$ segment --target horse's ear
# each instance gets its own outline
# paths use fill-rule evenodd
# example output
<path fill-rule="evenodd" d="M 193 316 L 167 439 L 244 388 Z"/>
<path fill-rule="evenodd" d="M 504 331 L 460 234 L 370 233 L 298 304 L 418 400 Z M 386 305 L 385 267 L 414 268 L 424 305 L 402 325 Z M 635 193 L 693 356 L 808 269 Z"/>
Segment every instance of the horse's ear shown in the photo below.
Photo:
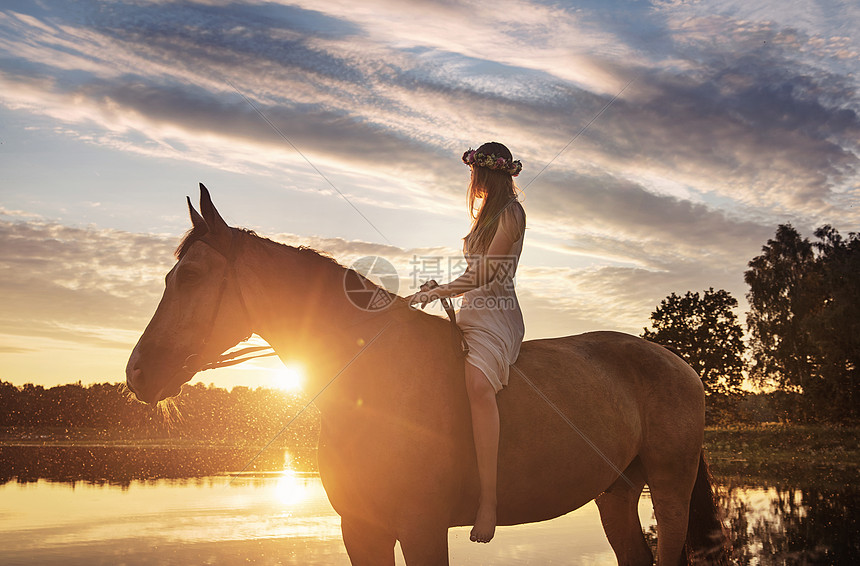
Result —
<path fill-rule="evenodd" d="M 193 227 L 193 231 L 203 234 L 209 231 L 205 221 L 201 215 L 195 210 L 191 202 L 190 197 L 187 197 L 187 201 L 189 212 Z"/>
<path fill-rule="evenodd" d="M 210 233 L 216 237 L 229 235 L 230 231 L 229 227 L 220 215 L 212 202 L 208 189 L 200 182 L 200 204 L 202 216 Z"/>

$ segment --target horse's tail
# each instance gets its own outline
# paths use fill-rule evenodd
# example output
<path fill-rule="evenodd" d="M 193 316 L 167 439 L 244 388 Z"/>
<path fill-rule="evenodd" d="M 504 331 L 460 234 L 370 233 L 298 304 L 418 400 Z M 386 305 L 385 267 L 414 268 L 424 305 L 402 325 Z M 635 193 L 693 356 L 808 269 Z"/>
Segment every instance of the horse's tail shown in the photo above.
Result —
<path fill-rule="evenodd" d="M 702 564 L 727 565 L 731 564 L 731 544 L 724 527 L 712 484 L 712 477 L 703 451 L 701 452 L 697 476 L 690 501 L 690 510 L 685 549 L 688 561 L 692 564 Z"/>

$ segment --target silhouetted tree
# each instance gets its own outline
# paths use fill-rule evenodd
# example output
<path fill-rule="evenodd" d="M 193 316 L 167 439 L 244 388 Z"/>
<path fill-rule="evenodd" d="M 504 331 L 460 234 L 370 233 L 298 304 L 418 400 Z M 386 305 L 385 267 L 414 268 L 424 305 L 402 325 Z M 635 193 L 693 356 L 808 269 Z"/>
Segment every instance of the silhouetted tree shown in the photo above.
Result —
<path fill-rule="evenodd" d="M 673 293 L 663 300 L 651 315 L 652 329 L 644 329 L 643 338 L 677 350 L 681 355 L 699 374 L 708 395 L 726 395 L 739 393 L 743 378 L 745 348 L 742 337 L 742 329 L 733 311 L 738 305 L 737 301 L 728 291 L 710 288 L 701 295 L 697 292 L 688 292 L 682 297 Z"/>
<path fill-rule="evenodd" d="M 816 230 L 815 235 L 819 240 L 813 244 L 817 252 L 815 266 L 815 277 L 809 280 L 815 286 L 807 290 L 815 300 L 815 308 L 809 310 L 804 322 L 817 362 L 817 373 L 806 386 L 819 407 L 817 417 L 829 420 L 853 420 L 860 416 L 858 389 L 860 385 L 860 236 L 851 232 L 846 240 L 828 224 Z"/>
<path fill-rule="evenodd" d="M 774 385 L 782 389 L 793 391 L 801 390 L 813 371 L 813 363 L 810 357 L 811 347 L 802 321 L 812 307 L 808 291 L 810 286 L 808 278 L 814 264 L 814 256 L 812 244 L 805 239 L 790 225 L 779 225 L 774 239 L 770 239 L 762 249 L 763 253 L 749 262 L 750 269 L 744 273 L 745 282 L 751 287 L 747 297 L 751 308 L 747 316 L 747 325 L 751 335 L 750 345 L 753 361 L 750 374 L 762 385 Z"/>
<path fill-rule="evenodd" d="M 789 225 L 779 225 L 775 236 L 750 263 L 744 277 L 750 288 L 748 295 L 751 309 L 747 318 L 753 356 L 752 375 L 762 384 L 774 385 L 783 391 L 801 393 L 802 402 L 794 411 L 796 417 L 821 420 L 850 420 L 858 418 L 857 388 L 860 384 L 860 289 L 860 238 L 853 233 L 846 239 L 830 226 L 823 226 L 814 232 L 819 242 L 811 243 Z"/>

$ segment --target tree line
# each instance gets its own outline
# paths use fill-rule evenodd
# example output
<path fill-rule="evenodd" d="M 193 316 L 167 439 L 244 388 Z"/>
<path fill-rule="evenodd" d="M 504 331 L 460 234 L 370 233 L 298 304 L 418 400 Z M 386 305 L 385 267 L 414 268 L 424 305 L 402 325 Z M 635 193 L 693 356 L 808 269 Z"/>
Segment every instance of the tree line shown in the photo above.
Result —
<path fill-rule="evenodd" d="M 182 395 L 159 410 L 133 400 L 120 384 L 101 383 L 84 386 L 80 382 L 47 388 L 31 384 L 19 387 L 7 382 L 0 382 L 0 427 L 13 438 L 89 439 L 163 440 L 196 441 L 233 446 L 250 446 L 266 444 L 277 436 L 276 447 L 315 447 L 318 436 L 318 423 L 312 410 L 307 411 L 285 430 L 284 426 L 305 406 L 300 397 L 280 390 L 237 386 L 229 390 L 200 383 L 183 386 Z"/>
<path fill-rule="evenodd" d="M 727 421 L 768 416 L 788 421 L 856 422 L 858 418 L 858 386 L 860 379 L 860 235 L 851 232 L 846 239 L 828 224 L 814 231 L 815 241 L 804 238 L 790 223 L 778 227 L 775 236 L 762 247 L 762 253 L 749 261 L 743 278 L 750 289 L 746 295 L 750 309 L 746 314 L 746 340 L 743 326 L 734 312 L 739 303 L 728 291 L 710 288 L 702 294 L 688 291 L 683 297 L 672 292 L 650 315 L 651 328 L 645 328 L 642 337 L 670 348 L 682 357 L 699 373 L 709 400 L 709 420 Z M 767 394 L 745 394 L 742 386 L 746 377 Z"/>

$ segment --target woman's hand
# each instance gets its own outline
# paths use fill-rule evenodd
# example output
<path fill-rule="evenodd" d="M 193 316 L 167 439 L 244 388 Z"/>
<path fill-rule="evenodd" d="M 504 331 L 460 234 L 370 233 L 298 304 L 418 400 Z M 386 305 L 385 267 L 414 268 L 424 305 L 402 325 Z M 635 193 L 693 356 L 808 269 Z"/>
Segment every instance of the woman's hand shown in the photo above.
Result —
<path fill-rule="evenodd" d="M 416 293 L 408 297 L 408 304 L 411 308 L 412 304 L 420 303 L 420 308 L 424 309 L 427 304 L 435 300 L 447 297 L 448 295 L 443 292 L 443 286 L 439 286 L 435 280 L 430 280 L 420 286 L 420 290 Z"/>
<path fill-rule="evenodd" d="M 444 298 L 444 295 L 441 294 L 435 289 L 427 291 L 419 291 L 407 298 L 409 307 L 411 307 L 415 304 L 419 304 L 423 310 L 427 304 L 438 299 Z"/>

